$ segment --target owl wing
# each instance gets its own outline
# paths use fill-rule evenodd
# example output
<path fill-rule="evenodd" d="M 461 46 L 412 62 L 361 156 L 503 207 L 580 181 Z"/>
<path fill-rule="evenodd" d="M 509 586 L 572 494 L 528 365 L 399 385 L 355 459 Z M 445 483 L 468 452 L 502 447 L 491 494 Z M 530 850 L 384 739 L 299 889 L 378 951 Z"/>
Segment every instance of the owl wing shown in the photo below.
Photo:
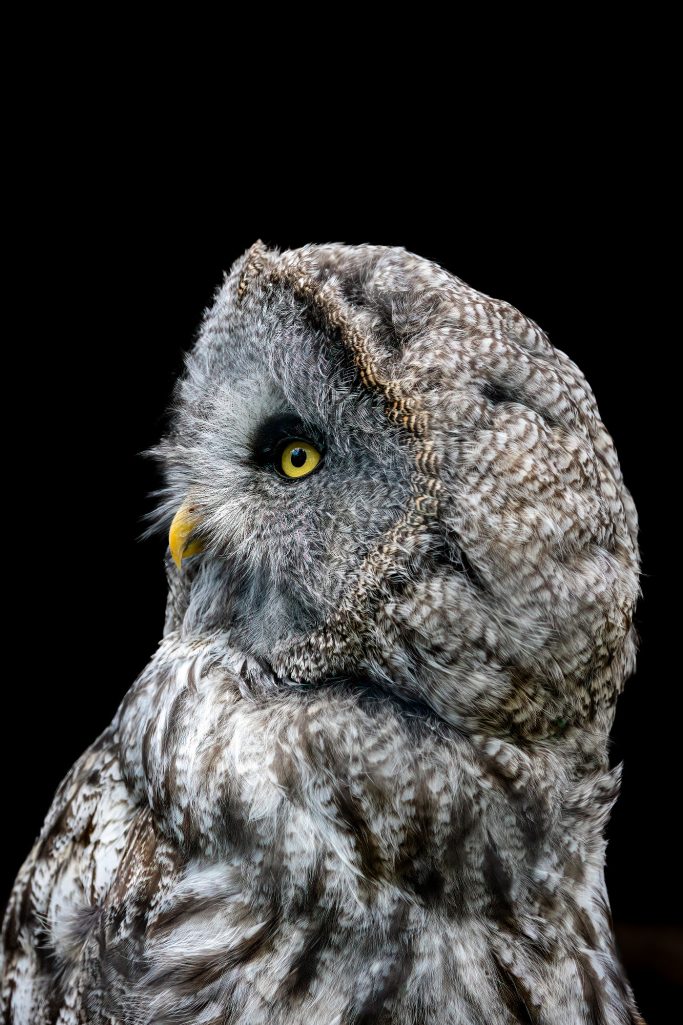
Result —
<path fill-rule="evenodd" d="M 142 907 L 148 907 L 158 890 L 163 866 L 149 808 L 137 804 L 121 773 L 114 733 L 110 727 L 80 757 L 58 789 L 38 839 L 18 874 L 4 919 L 0 955 L 2 1020 L 13 1025 L 71 1025 L 118 1021 L 107 1008 L 124 1004 L 115 991 L 126 984 L 126 971 L 115 972 L 114 986 L 102 977 L 108 966 L 102 955 L 102 944 L 117 936 L 129 952 Z"/>

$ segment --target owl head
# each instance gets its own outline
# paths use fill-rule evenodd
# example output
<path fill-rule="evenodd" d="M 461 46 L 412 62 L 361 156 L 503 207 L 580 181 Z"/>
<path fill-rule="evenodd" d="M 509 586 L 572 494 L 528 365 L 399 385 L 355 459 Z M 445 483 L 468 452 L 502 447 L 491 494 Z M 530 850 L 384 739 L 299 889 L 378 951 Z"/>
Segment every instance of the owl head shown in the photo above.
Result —
<path fill-rule="evenodd" d="M 284 252 L 258 241 L 234 263 L 205 313 L 174 394 L 170 430 L 153 452 L 163 463 L 164 480 L 155 523 L 170 531 L 168 627 L 188 635 L 212 632 L 265 666 L 282 687 L 372 687 L 458 727 L 536 743 L 606 735 L 617 695 L 634 668 L 637 639 L 632 620 L 640 590 L 637 513 L 591 389 L 575 362 L 553 346 L 540 328 L 508 303 L 482 294 L 436 264 L 398 247 L 315 243 Z"/>

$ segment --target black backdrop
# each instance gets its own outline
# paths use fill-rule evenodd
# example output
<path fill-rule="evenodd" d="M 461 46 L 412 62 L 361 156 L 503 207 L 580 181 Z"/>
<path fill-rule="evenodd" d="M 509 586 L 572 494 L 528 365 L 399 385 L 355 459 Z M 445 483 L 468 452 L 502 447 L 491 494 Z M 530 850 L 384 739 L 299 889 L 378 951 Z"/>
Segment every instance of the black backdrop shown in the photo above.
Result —
<path fill-rule="evenodd" d="M 611 758 L 625 763 L 622 792 L 609 828 L 608 883 L 620 944 L 638 997 L 651 1025 L 663 1020 L 681 970 L 677 955 L 679 848 L 674 838 L 680 809 L 677 743 L 681 726 L 673 708 L 676 662 L 672 601 L 675 473 L 664 456 L 667 435 L 663 410 L 676 413 L 681 391 L 671 373 L 669 335 L 654 325 L 653 308 L 676 303 L 660 286 L 650 230 L 652 183 L 643 188 L 635 176 L 624 184 L 618 153 L 591 167 L 563 162 L 563 179 L 536 171 L 523 187 L 495 175 L 460 183 L 455 170 L 440 181 L 399 181 L 393 193 L 370 162 L 357 169 L 353 198 L 322 160 L 290 187 L 270 164 L 248 163 L 203 180 L 208 153 L 198 147 L 192 180 L 181 174 L 174 153 L 137 146 L 144 133 L 112 139 L 71 137 L 21 193 L 19 239 L 11 254 L 17 283 L 8 303 L 18 322 L 6 345 L 5 396 L 15 404 L 6 429 L 6 497 L 10 514 L 4 545 L 7 650 L 24 654 L 6 673 L 2 753 L 5 806 L 3 899 L 44 818 L 56 786 L 78 755 L 108 723 L 123 695 L 156 646 L 163 623 L 162 541 L 138 541 L 155 482 L 155 468 L 138 454 L 158 438 L 175 374 L 224 269 L 257 238 L 281 247 L 327 241 L 393 243 L 434 259 L 486 294 L 507 299 L 536 320 L 586 372 L 640 512 L 644 595 L 636 617 L 641 639 L 638 670 L 620 699 Z"/>

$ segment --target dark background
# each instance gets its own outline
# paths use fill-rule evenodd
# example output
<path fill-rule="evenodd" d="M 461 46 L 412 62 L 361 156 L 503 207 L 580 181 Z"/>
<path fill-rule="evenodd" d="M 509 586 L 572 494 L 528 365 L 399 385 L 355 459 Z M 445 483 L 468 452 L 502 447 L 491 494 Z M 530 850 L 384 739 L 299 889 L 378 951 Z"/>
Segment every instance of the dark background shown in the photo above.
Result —
<path fill-rule="evenodd" d="M 396 244 L 432 258 L 486 294 L 506 299 L 536 320 L 587 374 L 640 513 L 644 593 L 636 619 L 641 640 L 637 675 L 628 681 L 613 730 L 612 762 L 624 761 L 622 793 L 609 825 L 608 885 L 622 953 L 639 1002 L 650 1025 L 665 1021 L 680 982 L 680 787 L 674 609 L 677 456 L 665 451 L 682 395 L 673 365 L 676 295 L 663 285 L 657 230 L 666 234 L 666 214 L 652 167 L 633 166 L 633 151 L 649 142 L 643 123 L 626 135 L 594 133 L 579 150 L 571 142 L 583 129 L 558 137 L 556 148 L 536 147 L 523 165 L 513 147 L 460 151 L 452 162 L 421 138 L 412 140 L 410 167 L 384 145 L 340 166 L 333 146 L 316 148 L 302 135 L 298 163 L 288 165 L 274 136 L 267 153 L 216 148 L 197 132 L 188 149 L 171 131 L 161 140 L 153 118 L 66 118 L 48 103 L 37 129 L 39 159 L 9 203 L 19 222 L 16 244 L 9 246 L 14 282 L 7 302 L 15 323 L 5 348 L 5 401 L 15 404 L 6 426 L 6 498 L 10 519 L 4 541 L 6 642 L 23 656 L 5 673 L 2 760 L 5 812 L 2 901 L 42 822 L 56 787 L 75 759 L 105 726 L 160 639 L 164 607 L 163 543 L 138 540 L 156 481 L 154 467 L 138 455 L 160 435 L 173 381 L 224 270 L 256 239 L 284 248 L 310 241 Z"/>

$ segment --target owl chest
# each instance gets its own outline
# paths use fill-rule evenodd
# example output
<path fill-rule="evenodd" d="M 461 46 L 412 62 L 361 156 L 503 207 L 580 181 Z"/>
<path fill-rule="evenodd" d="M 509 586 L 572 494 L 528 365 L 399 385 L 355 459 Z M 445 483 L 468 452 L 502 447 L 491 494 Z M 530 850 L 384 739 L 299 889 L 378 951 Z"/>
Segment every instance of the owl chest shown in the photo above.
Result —
<path fill-rule="evenodd" d="M 374 879 L 385 873 L 388 862 L 409 858 L 409 849 L 435 845 L 453 813 L 453 763 L 447 758 L 432 766 L 410 749 L 392 723 L 380 723 L 359 711 L 349 699 L 285 692 L 258 699 L 245 692 L 243 680 L 223 667 L 213 669 L 207 652 L 149 667 L 123 706 L 117 726 L 122 769 L 137 799 L 149 807 L 162 834 L 187 857 L 242 858 L 250 873 L 319 873 L 324 865 L 352 878 Z"/>
<path fill-rule="evenodd" d="M 534 873 L 555 843 L 545 811 L 493 784 L 469 745 L 438 745 L 427 735 L 407 737 L 400 722 L 367 714 L 345 696 L 277 695 L 261 702 L 245 695 L 237 677 L 189 662 L 143 679 L 117 721 L 117 735 L 124 776 L 141 812 L 107 899 L 103 933 L 98 932 L 97 978 L 103 971 L 112 1008 L 123 1021 L 234 1021 L 239 1023 L 369 1021 L 385 1006 L 395 1007 L 395 1021 L 436 1020 L 510 1022 L 499 994 L 515 995 L 514 973 L 530 970 L 505 961 L 527 944 L 525 929 L 548 928 L 542 943 L 557 945 L 557 898 L 542 904 L 542 874 Z M 540 975 L 552 969 L 551 959 L 533 969 Z"/>

